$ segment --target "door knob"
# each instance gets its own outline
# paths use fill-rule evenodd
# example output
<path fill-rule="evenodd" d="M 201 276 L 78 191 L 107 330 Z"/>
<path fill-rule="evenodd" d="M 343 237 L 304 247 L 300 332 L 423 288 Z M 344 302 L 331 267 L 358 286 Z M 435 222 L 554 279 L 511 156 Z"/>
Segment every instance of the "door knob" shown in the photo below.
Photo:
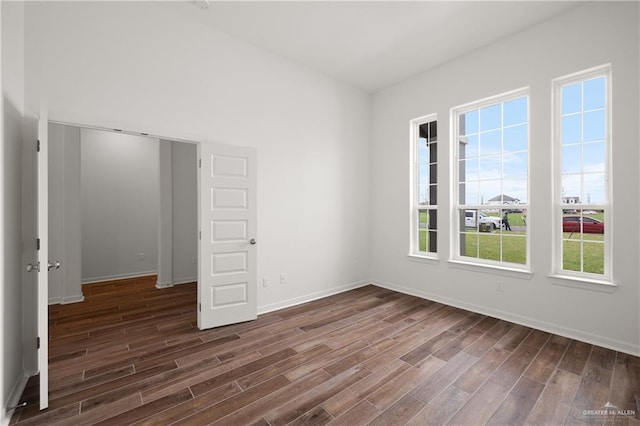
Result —
<path fill-rule="evenodd" d="M 255 245 L 256 244 L 256 240 L 252 238 L 253 239 L 249 239 L 251 240 L 249 241 L 251 245 Z"/>
<path fill-rule="evenodd" d="M 60 269 L 61 264 L 59 261 L 55 261 L 53 262 L 49 261 L 48 264 L 48 270 L 53 269 L 51 268 Z"/>
<path fill-rule="evenodd" d="M 27 264 L 26 269 L 27 272 L 31 272 L 34 271 L 39 272 L 40 270 L 40 264 L 41 263 L 37 262 L 33 264 L 30 264 L 32 263 Z"/>

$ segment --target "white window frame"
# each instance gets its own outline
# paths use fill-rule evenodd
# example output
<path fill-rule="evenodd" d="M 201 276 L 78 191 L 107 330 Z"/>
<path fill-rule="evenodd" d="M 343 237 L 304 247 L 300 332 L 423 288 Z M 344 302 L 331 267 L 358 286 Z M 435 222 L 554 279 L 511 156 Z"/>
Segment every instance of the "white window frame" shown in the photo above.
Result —
<path fill-rule="evenodd" d="M 419 226 L 420 176 L 419 153 L 420 133 L 419 129 L 421 125 L 431 122 L 437 122 L 437 114 L 434 113 L 414 119 L 410 121 L 410 186 L 411 190 L 410 205 L 410 243 L 409 256 L 414 258 L 423 259 L 438 259 L 438 250 L 433 252 L 419 250 Z M 442 150 L 440 148 L 440 137 L 437 142 L 438 156 L 436 164 L 440 163 Z M 429 204 L 429 210 L 438 210 L 438 205 Z M 429 228 L 427 228 L 427 233 L 426 238 L 429 239 Z M 439 178 L 436 184 L 439 193 Z M 436 236 L 438 237 L 439 233 L 436 227 Z M 437 194 L 438 198 L 441 195 Z"/>
<path fill-rule="evenodd" d="M 554 157 L 553 166 L 553 197 L 552 204 L 554 209 L 553 218 L 553 270 L 551 277 L 594 284 L 614 286 L 611 270 L 612 236 L 613 223 L 612 218 L 612 190 L 611 161 L 612 143 L 611 120 L 611 95 L 612 91 L 611 64 L 607 64 L 581 71 L 557 78 L 552 81 L 552 121 L 553 153 Z M 605 204 L 569 203 L 561 204 L 562 190 L 562 90 L 564 86 L 592 79 L 605 76 L 605 152 L 606 200 Z M 563 263 L 563 253 L 562 249 L 563 239 L 562 218 L 564 209 L 577 207 L 582 210 L 603 210 L 605 220 L 604 247 L 604 274 L 599 274 L 567 270 L 562 269 Z"/>
<path fill-rule="evenodd" d="M 505 271 L 530 274 L 531 270 L 530 231 L 532 221 L 530 205 L 531 171 L 531 157 L 530 146 L 531 124 L 530 91 L 529 87 L 524 87 L 451 108 L 450 116 L 451 138 L 450 142 L 451 152 L 451 190 L 452 198 L 451 209 L 450 258 L 452 262 L 466 265 L 484 267 Z M 460 253 L 460 222 L 459 212 L 460 208 L 459 183 L 460 172 L 459 167 L 459 159 L 460 155 L 459 148 L 459 116 L 471 111 L 493 105 L 510 101 L 522 97 L 527 97 L 527 203 L 522 206 L 527 211 L 526 242 L 526 263 L 522 264 L 463 256 Z M 487 208 L 480 205 L 467 205 L 468 210 Z"/>

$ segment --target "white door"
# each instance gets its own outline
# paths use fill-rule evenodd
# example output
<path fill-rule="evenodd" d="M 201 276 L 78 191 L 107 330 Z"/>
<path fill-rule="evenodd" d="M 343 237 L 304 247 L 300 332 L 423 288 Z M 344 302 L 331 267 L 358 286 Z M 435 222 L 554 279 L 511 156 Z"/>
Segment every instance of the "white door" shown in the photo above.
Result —
<path fill-rule="evenodd" d="M 37 288 L 36 286 L 38 348 L 37 359 L 40 387 L 40 409 L 48 408 L 48 272 L 49 268 L 48 249 L 48 116 L 46 107 L 41 107 L 40 116 L 38 122 L 38 133 L 37 176 L 37 236 L 38 240 L 37 255 Z"/>
<path fill-rule="evenodd" d="M 199 168 L 199 220 L 201 233 L 199 246 L 198 293 L 198 328 L 204 329 L 251 320 L 257 318 L 256 245 L 256 195 L 257 179 L 256 148 L 230 146 L 210 143 L 201 143 L 198 148 Z"/>

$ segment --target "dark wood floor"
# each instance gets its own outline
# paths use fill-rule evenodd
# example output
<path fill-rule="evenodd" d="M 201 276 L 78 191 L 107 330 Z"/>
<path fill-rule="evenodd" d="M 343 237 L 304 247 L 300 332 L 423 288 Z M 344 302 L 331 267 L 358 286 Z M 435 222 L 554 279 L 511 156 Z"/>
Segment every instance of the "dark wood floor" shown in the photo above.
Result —
<path fill-rule="evenodd" d="M 60 424 L 128 424 L 317 425 L 540 424 L 618 424 L 640 425 L 640 358 L 373 286 L 369 286 L 259 317 L 256 321 L 203 331 L 196 328 L 196 287 L 194 283 L 161 290 L 154 289 L 155 277 L 86 285 L 84 303 L 50 306 L 50 409 L 38 411 L 36 381 L 31 379 L 22 397 L 29 405 L 15 412 L 11 424 L 25 425 Z"/>

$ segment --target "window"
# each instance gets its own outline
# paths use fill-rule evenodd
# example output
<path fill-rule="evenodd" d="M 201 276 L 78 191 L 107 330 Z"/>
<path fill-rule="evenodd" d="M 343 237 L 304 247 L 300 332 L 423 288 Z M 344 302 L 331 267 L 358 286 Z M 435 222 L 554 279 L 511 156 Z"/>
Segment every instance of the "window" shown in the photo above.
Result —
<path fill-rule="evenodd" d="M 412 224 L 411 249 L 410 254 L 420 256 L 435 257 L 437 252 L 437 200 L 438 192 L 437 163 L 438 159 L 437 122 L 435 114 L 411 121 L 412 147 L 412 185 L 413 189 L 412 202 Z"/>
<path fill-rule="evenodd" d="M 524 89 L 452 109 L 452 121 L 454 128 L 454 174 L 455 196 L 454 200 L 453 258 L 479 264 L 524 269 L 528 269 L 528 230 L 527 223 L 528 197 L 528 179 L 529 113 L 528 90 Z"/>
<path fill-rule="evenodd" d="M 609 280 L 608 266 L 610 253 L 609 232 L 610 203 L 609 178 L 610 68 L 606 66 L 554 80 L 554 141 L 556 156 L 555 172 L 556 198 L 555 202 L 556 232 L 556 250 L 555 269 L 558 274 L 603 280 Z"/>

